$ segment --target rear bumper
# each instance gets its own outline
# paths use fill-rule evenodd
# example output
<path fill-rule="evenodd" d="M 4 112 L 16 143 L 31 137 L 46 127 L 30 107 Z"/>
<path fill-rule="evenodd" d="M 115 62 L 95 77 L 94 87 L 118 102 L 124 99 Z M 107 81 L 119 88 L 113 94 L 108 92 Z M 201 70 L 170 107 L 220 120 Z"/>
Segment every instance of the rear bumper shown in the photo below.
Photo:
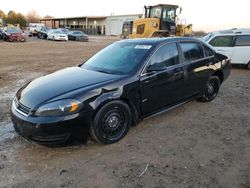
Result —
<path fill-rule="evenodd" d="M 80 114 L 76 114 L 68 116 L 56 117 L 27 117 L 20 114 L 12 107 L 11 112 L 11 118 L 16 132 L 25 138 L 43 145 L 54 145 L 61 144 L 66 142 L 70 139 L 78 140 L 82 140 L 87 139 L 89 128 L 91 121 L 90 115 L 88 113 Z"/>

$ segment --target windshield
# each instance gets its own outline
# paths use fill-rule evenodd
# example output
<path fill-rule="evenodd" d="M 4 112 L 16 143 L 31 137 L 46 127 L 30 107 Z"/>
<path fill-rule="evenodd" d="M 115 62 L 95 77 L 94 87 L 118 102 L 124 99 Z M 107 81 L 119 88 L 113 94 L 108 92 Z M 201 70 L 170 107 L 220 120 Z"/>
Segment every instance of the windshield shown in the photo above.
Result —
<path fill-rule="evenodd" d="M 162 11 L 161 7 L 153 7 L 150 11 L 150 17 L 153 18 L 161 18 L 161 11 Z"/>
<path fill-rule="evenodd" d="M 65 34 L 60 30 L 55 30 L 54 33 L 59 34 Z"/>
<path fill-rule="evenodd" d="M 109 46 L 102 50 L 91 58 L 85 63 L 81 66 L 84 68 L 111 74 L 129 74 L 133 72 L 141 63 L 141 62 L 148 52 L 150 51 L 151 45 L 140 45 L 136 44 L 126 43 L 122 42 L 124 43 L 115 43 Z"/>
<path fill-rule="evenodd" d="M 22 30 L 21 30 L 17 28 L 11 28 L 6 30 L 8 31 L 6 32 L 11 33 L 22 33 Z"/>
<path fill-rule="evenodd" d="M 80 31 L 76 31 L 78 32 L 74 32 L 73 34 L 79 34 L 83 35 L 84 34 Z"/>

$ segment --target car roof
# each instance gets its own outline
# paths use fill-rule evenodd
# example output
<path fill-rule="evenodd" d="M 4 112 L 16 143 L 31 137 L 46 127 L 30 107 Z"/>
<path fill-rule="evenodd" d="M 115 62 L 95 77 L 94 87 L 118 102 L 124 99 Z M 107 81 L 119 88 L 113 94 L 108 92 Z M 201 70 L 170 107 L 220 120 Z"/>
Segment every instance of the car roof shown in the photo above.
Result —
<path fill-rule="evenodd" d="M 132 39 L 127 39 L 119 41 L 120 42 L 125 42 L 138 44 L 142 44 L 155 45 L 153 46 L 164 43 L 177 42 L 187 41 L 200 42 L 198 43 L 202 42 L 201 40 L 191 37 L 169 37 L 165 38 L 148 38 Z"/>

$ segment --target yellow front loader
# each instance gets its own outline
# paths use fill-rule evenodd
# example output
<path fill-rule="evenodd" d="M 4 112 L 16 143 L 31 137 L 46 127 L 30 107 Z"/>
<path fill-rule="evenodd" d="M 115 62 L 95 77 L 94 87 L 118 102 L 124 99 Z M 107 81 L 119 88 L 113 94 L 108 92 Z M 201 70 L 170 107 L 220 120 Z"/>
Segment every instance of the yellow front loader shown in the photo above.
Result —
<path fill-rule="evenodd" d="M 158 4 L 160 5 L 150 6 L 145 6 L 145 18 L 138 19 L 134 21 L 124 22 L 123 27 L 122 34 L 122 38 L 141 38 L 158 37 L 181 36 L 191 36 L 192 34 L 192 25 L 187 25 L 182 22 L 181 23 L 177 23 L 177 13 L 178 5 Z M 181 7 L 179 10 L 179 15 L 181 12 Z"/>

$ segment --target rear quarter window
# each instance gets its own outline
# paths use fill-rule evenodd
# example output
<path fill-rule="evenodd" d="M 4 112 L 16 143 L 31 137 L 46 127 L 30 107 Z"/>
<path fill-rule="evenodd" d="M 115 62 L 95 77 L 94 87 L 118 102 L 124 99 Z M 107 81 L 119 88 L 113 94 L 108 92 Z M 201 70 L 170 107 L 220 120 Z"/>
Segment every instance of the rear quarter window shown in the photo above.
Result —
<path fill-rule="evenodd" d="M 215 47 L 231 47 L 233 46 L 233 42 L 234 38 L 233 36 L 216 36 L 218 37 L 214 37 L 209 43 L 211 45 Z"/>
<path fill-rule="evenodd" d="M 250 35 L 240 35 L 236 37 L 235 46 L 250 46 Z"/>
<path fill-rule="evenodd" d="M 180 43 L 180 46 L 184 56 L 185 61 L 194 61 L 199 59 L 204 58 L 204 53 L 202 48 L 200 44 L 195 42 L 187 42 L 183 43 Z"/>

